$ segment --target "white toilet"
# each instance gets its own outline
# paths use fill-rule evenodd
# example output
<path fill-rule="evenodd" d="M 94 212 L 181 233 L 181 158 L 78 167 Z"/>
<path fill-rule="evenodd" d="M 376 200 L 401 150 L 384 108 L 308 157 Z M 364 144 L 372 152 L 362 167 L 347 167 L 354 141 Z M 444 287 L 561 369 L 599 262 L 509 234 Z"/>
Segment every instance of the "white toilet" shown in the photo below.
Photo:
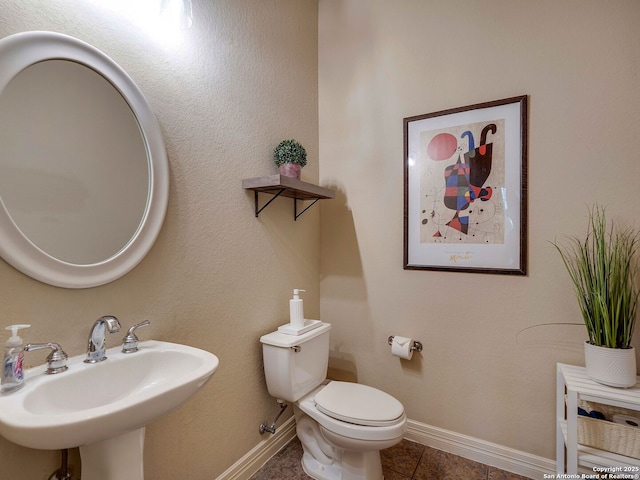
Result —
<path fill-rule="evenodd" d="M 403 438 L 406 426 L 406 418 L 402 404 L 392 396 L 374 388 L 355 383 L 326 380 L 328 361 L 330 323 L 320 323 L 318 327 L 300 335 L 288 335 L 278 331 L 262 336 L 264 367 L 269 394 L 277 399 L 292 402 L 296 421 L 296 431 L 304 450 L 302 465 L 308 475 L 319 480 L 383 480 L 380 456 L 380 450 L 393 446 Z"/>

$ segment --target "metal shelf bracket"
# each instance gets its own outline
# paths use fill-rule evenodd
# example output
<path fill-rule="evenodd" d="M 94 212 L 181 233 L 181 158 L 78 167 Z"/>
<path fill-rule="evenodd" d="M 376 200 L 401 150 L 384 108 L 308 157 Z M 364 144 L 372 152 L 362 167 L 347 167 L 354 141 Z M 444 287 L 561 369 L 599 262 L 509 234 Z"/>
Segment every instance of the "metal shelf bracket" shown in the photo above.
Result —
<path fill-rule="evenodd" d="M 281 188 L 277 193 L 273 195 L 271 199 L 266 202 L 262 207 L 259 207 L 259 194 L 258 190 L 254 191 L 255 209 L 255 217 L 258 217 L 260 212 L 261 212 L 279 196 L 287 189 L 285 188 Z"/>
<path fill-rule="evenodd" d="M 303 210 L 298 213 L 297 204 L 298 199 L 294 199 L 294 221 L 297 221 L 298 218 L 311 207 L 320 199 L 318 198 L 314 199 L 313 202 L 306 206 Z"/>

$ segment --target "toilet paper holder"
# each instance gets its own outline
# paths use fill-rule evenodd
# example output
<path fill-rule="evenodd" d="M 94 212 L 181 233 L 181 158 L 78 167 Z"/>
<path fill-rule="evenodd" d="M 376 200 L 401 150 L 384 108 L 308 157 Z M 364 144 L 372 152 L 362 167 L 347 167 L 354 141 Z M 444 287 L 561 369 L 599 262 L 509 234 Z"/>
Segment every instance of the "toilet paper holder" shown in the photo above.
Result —
<path fill-rule="evenodd" d="M 421 342 L 420 341 L 416 341 L 414 340 L 410 348 L 410 350 L 416 352 L 420 352 L 423 350 L 423 346 Z M 392 335 L 388 337 L 388 345 L 392 345 L 394 337 L 393 335 Z"/>

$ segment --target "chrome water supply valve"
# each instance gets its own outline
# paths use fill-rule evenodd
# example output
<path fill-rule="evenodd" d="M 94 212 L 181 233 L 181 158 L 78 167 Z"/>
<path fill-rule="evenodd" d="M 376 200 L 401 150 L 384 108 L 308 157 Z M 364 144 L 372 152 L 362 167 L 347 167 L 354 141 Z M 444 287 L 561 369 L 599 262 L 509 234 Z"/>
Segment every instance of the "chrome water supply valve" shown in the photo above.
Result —
<path fill-rule="evenodd" d="M 267 426 L 266 422 L 262 423 L 259 428 L 259 432 L 262 436 L 266 431 L 274 435 L 276 431 L 276 423 L 279 418 L 288 406 L 286 402 L 278 399 L 277 401 L 280 405 L 280 410 L 274 419 L 271 425 Z"/>

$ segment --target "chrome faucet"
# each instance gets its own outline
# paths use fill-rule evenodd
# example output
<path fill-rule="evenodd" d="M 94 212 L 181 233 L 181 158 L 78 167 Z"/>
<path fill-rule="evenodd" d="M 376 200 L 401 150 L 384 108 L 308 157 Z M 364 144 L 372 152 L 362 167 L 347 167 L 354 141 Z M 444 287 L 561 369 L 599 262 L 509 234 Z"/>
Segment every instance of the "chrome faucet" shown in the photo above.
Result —
<path fill-rule="evenodd" d="M 117 318 L 114 316 L 107 315 L 100 318 L 95 322 L 90 332 L 88 340 L 87 355 L 84 361 L 86 363 L 97 363 L 106 359 L 105 351 L 106 349 L 105 344 L 106 342 L 105 327 L 109 333 L 115 333 L 120 331 L 120 324 Z"/>
<path fill-rule="evenodd" d="M 37 344 L 30 343 L 25 346 L 23 350 L 27 352 L 39 350 L 47 348 L 51 349 L 53 351 L 46 357 L 46 363 L 47 367 L 46 372 L 48 374 L 57 374 L 66 371 L 68 368 L 66 364 L 68 359 L 68 357 L 59 344 L 52 342 L 47 343 Z"/>
<path fill-rule="evenodd" d="M 122 353 L 132 353 L 138 351 L 138 346 L 139 340 L 137 336 L 134 331 L 139 328 L 150 325 L 150 320 L 146 320 L 129 328 L 127 335 L 123 339 Z"/>

